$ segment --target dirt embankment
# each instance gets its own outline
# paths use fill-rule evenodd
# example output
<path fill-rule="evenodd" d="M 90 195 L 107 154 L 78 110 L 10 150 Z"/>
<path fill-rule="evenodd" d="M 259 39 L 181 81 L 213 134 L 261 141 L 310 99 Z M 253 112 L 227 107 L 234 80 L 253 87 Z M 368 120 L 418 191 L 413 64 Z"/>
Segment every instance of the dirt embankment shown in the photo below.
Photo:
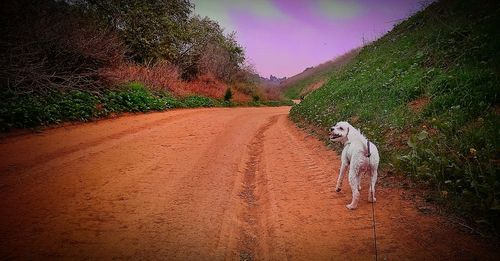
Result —
<path fill-rule="evenodd" d="M 289 107 L 275 108 L 251 108 L 183 110 L 134 116 L 48 130 L 42 133 L 2 139 L 0 146 L 0 240 L 0 254 L 1 258 L 30 259 L 65 258 L 80 259 L 257 260 L 292 260 L 374 259 L 371 205 L 364 199 L 356 211 L 349 211 L 344 207 L 350 201 L 350 190 L 346 182 L 341 193 L 332 192 L 340 163 L 334 152 L 327 150 L 320 142 L 298 130 L 287 118 Z M 495 259 L 498 254 L 476 237 L 460 232 L 441 217 L 418 211 L 411 201 L 402 199 L 404 190 L 379 186 L 375 209 L 376 213 L 379 257 L 391 260 L 413 259 L 418 260 L 449 259 Z M 361 197 L 367 198 L 365 186 Z"/>

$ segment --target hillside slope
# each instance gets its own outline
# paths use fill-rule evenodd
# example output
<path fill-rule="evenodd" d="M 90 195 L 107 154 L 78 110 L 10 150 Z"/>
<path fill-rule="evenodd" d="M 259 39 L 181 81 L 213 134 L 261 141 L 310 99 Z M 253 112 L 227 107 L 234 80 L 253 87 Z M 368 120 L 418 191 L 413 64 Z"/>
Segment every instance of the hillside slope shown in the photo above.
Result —
<path fill-rule="evenodd" d="M 500 4 L 495 1 L 482 1 L 463 0 L 459 1 L 442 1 L 435 3 L 396 26 L 393 30 L 377 41 L 363 48 L 355 59 L 340 71 L 333 73 L 325 85 L 312 93 L 301 103 L 291 110 L 291 119 L 325 129 L 341 119 L 350 121 L 378 145 L 381 151 L 384 170 L 409 175 L 432 186 L 434 193 L 429 199 L 443 202 L 482 228 L 500 231 L 500 179 L 499 175 L 500 157 L 499 108 L 498 97 L 500 82 L 500 35 L 497 30 L 500 23 Z"/>
<path fill-rule="evenodd" d="M 280 87 L 286 98 L 293 99 L 297 99 L 302 96 L 304 96 L 323 85 L 331 73 L 342 68 L 346 64 L 352 60 L 359 52 L 360 48 L 356 48 L 334 59 L 321 64 L 312 68 L 308 68 L 302 72 L 283 81 L 280 85 Z"/>

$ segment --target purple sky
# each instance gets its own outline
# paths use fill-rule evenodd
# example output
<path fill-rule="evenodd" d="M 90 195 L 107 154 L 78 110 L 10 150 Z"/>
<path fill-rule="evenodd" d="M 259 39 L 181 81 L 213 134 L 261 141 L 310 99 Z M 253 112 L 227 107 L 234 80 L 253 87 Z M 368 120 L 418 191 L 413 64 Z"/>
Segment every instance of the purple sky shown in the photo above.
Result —
<path fill-rule="evenodd" d="M 195 12 L 203 16 L 207 16 L 221 24 L 227 33 L 236 31 L 237 40 L 245 48 L 247 60 L 254 65 L 260 75 L 267 77 L 271 74 L 279 77 L 292 76 L 302 71 L 307 67 L 316 65 L 331 59 L 363 44 L 363 38 L 367 41 L 372 41 L 390 30 L 397 21 L 410 15 L 421 8 L 422 0 L 359 0 L 355 1 L 333 0 L 194 0 Z"/>

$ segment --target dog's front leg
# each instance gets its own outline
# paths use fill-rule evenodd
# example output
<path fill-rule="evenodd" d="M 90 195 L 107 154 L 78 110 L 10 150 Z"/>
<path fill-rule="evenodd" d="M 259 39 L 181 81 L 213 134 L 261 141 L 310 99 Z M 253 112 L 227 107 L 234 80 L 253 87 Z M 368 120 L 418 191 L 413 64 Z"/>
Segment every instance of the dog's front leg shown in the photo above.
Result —
<path fill-rule="evenodd" d="M 342 188 L 342 184 L 344 175 L 346 170 L 348 166 L 346 163 L 342 162 L 341 165 L 338 178 L 337 183 L 335 190 L 336 192 L 340 192 Z"/>

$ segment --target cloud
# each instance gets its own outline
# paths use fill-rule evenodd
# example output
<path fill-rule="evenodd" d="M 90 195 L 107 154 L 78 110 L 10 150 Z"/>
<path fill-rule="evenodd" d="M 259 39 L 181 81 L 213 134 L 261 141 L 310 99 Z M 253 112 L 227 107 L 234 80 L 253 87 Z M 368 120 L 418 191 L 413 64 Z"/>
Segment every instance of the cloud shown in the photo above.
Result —
<path fill-rule="evenodd" d="M 216 21 L 229 32 L 235 30 L 235 24 L 231 16 L 232 12 L 247 12 L 252 15 L 262 19 L 285 19 L 286 15 L 269 0 L 211 0 L 212 1 L 204 0 L 194 0 L 195 8 L 195 13 L 196 13 L 202 16 L 206 16 Z"/>
<path fill-rule="evenodd" d="M 354 1 L 338 0 L 319 0 L 315 3 L 315 8 L 318 13 L 323 16 L 331 19 L 338 20 L 343 20 L 352 19 L 358 17 L 362 10 L 362 6 L 358 3 Z"/>

